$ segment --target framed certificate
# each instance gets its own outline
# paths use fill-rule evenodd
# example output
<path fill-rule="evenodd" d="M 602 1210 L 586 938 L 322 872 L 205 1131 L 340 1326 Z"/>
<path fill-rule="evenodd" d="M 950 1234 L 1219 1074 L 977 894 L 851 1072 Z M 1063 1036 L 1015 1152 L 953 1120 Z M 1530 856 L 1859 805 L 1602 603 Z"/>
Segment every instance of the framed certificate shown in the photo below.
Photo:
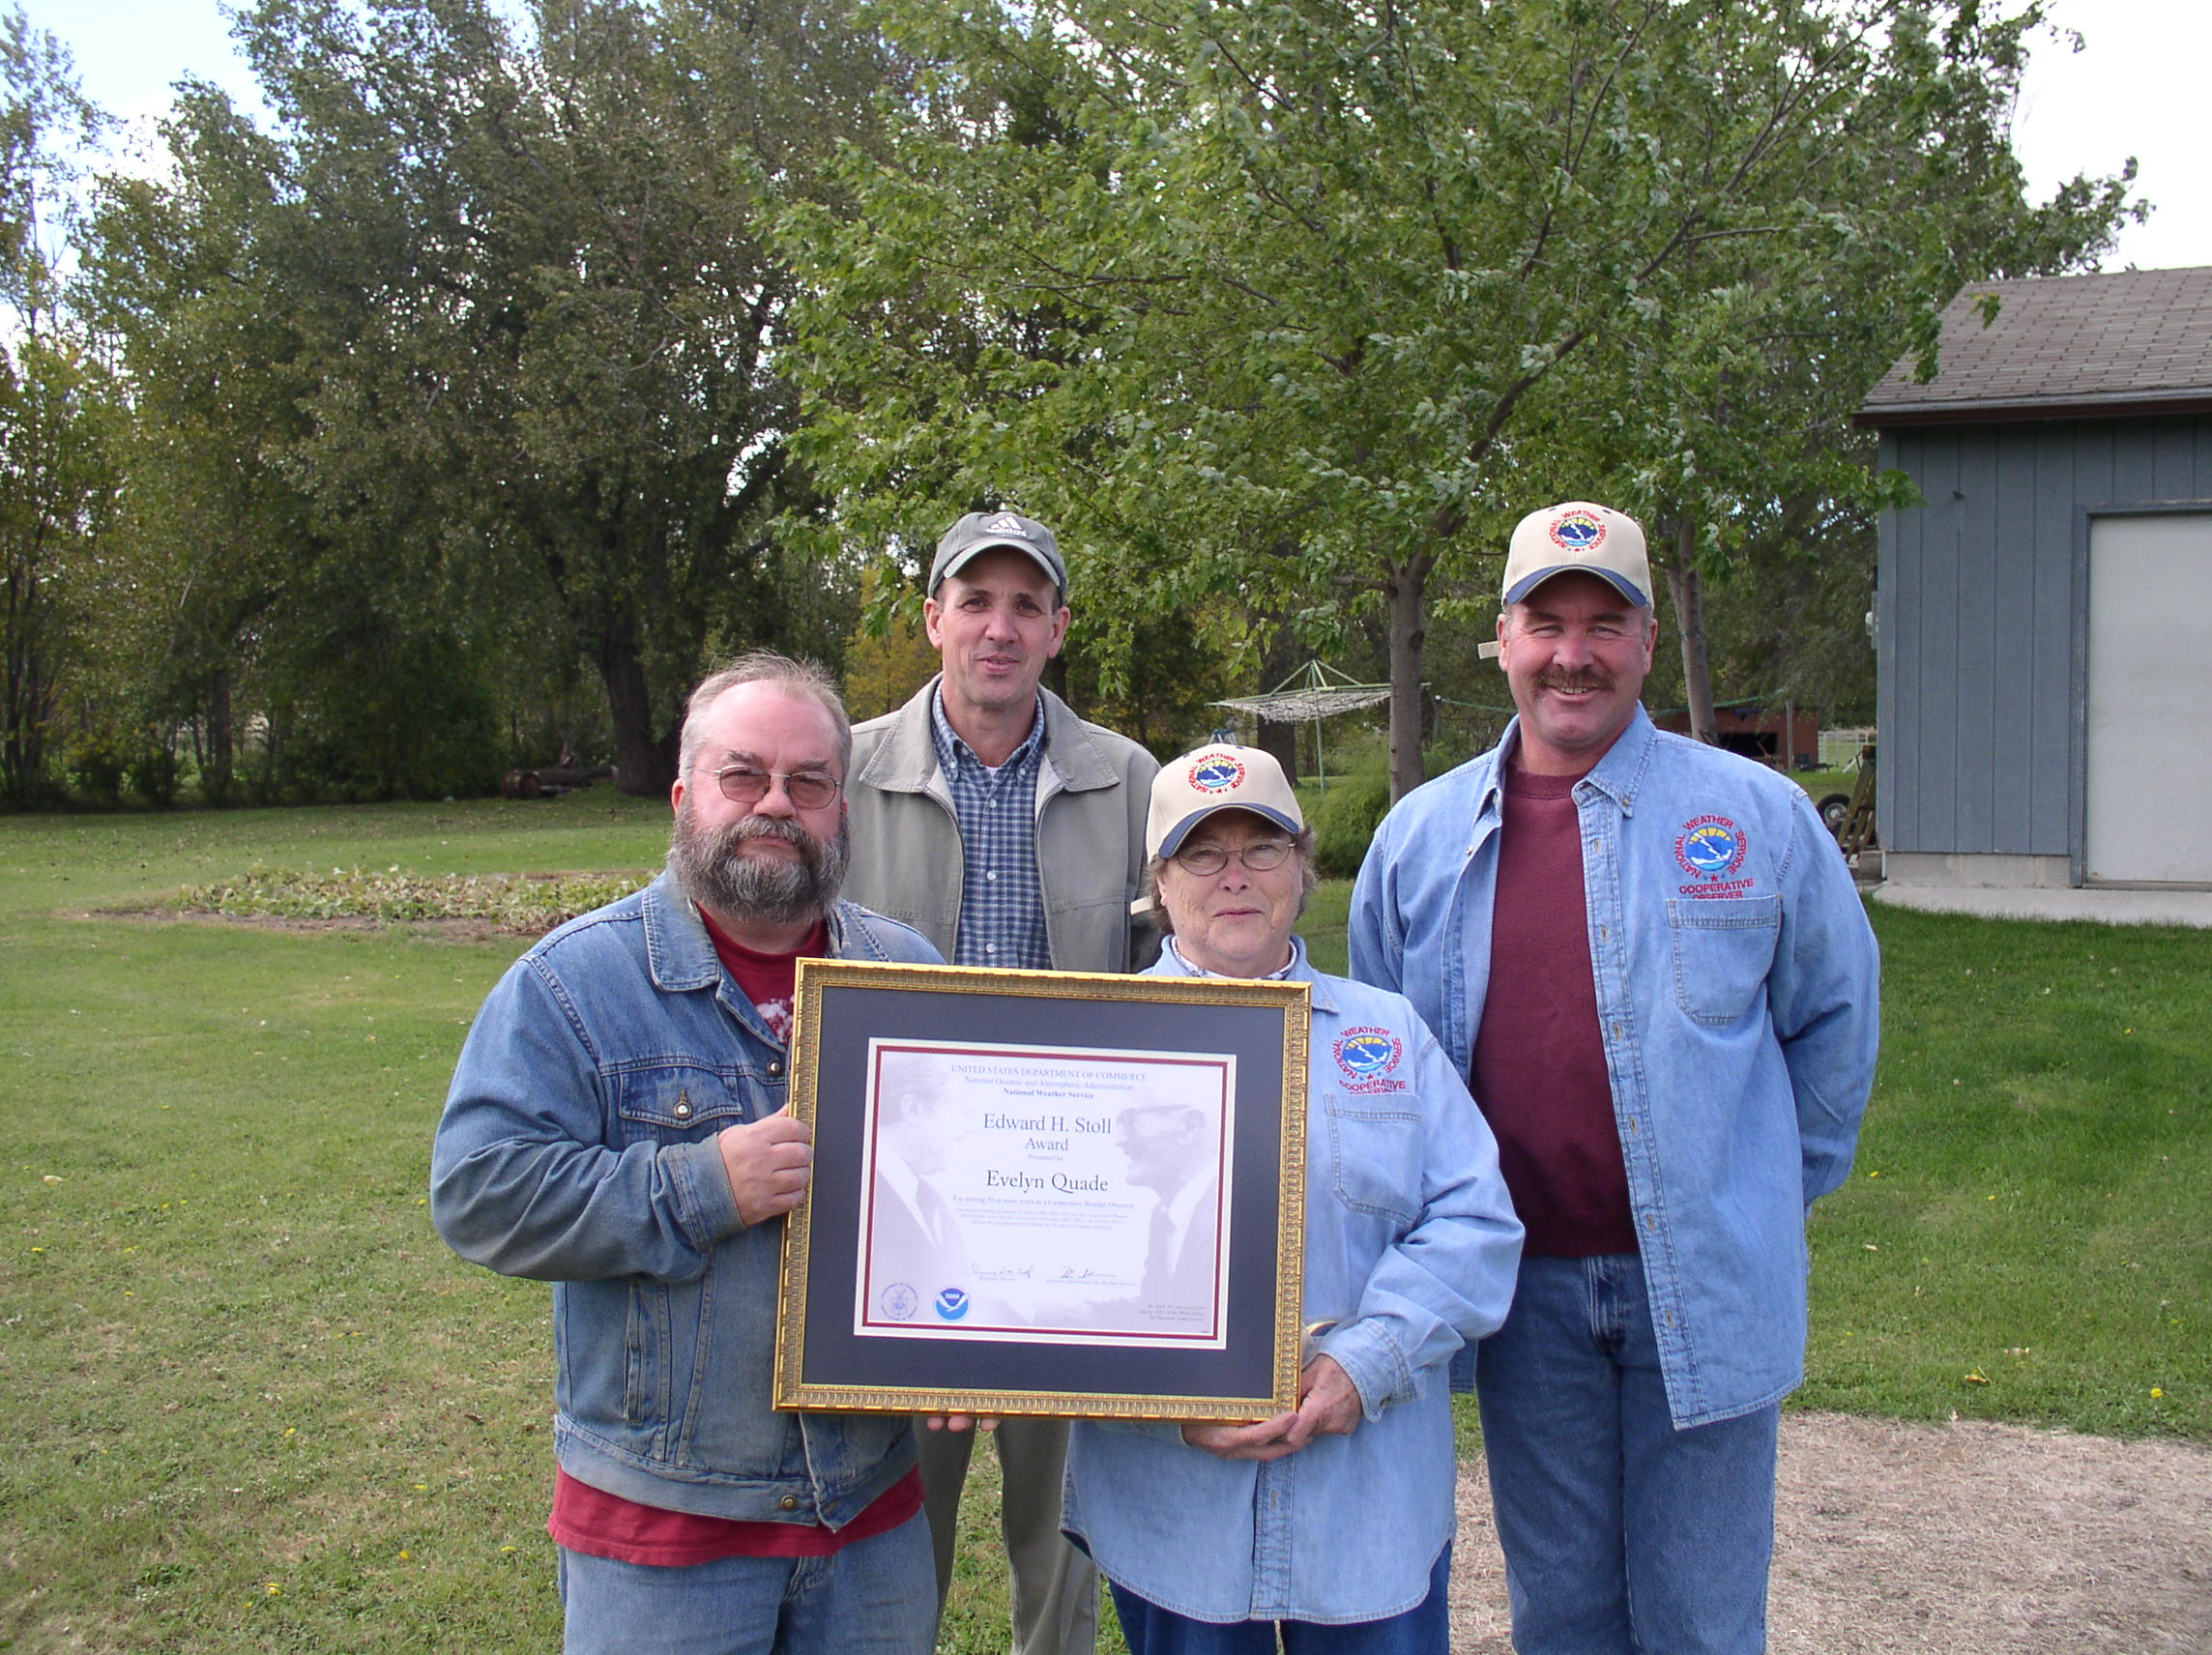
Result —
<path fill-rule="evenodd" d="M 800 963 L 793 1039 L 793 1112 L 814 1127 L 814 1177 L 786 1227 L 774 1401 L 777 1408 L 1185 1419 L 1264 1417 L 1295 1407 L 1301 1298 L 1309 994 L 1304 983 L 955 969 L 810 960 Z"/>

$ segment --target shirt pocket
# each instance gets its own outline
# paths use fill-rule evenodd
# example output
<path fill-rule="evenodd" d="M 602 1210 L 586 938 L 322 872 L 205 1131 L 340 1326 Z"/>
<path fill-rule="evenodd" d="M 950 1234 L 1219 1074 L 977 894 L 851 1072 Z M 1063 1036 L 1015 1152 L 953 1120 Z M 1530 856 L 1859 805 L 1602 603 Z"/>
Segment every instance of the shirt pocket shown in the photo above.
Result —
<path fill-rule="evenodd" d="M 1424 1138 L 1422 1118 L 1412 1093 L 1346 1094 L 1331 1089 L 1324 1096 L 1330 1140 L 1332 1191 L 1339 1202 L 1353 1211 L 1386 1217 L 1401 1229 L 1412 1226 L 1420 1209 Z"/>
<path fill-rule="evenodd" d="M 1771 971 L 1783 916 L 1779 895 L 1709 900 L 1670 900 L 1667 905 L 1678 1007 L 1695 1022 L 1722 1027 L 1740 1020 L 1752 1006 Z"/>
<path fill-rule="evenodd" d="M 748 1118 L 732 1078 L 713 1067 L 698 1062 L 668 1061 L 623 1071 L 614 1078 L 615 1111 L 623 1146 L 644 1143 L 666 1145 L 702 1141 L 726 1127 L 742 1122 Z"/>

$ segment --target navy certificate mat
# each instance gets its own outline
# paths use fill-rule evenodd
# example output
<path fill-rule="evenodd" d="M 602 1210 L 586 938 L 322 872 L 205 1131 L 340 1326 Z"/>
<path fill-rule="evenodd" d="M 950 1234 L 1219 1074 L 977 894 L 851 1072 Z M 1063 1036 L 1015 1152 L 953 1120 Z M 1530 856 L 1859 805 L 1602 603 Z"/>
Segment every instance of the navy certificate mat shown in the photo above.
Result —
<path fill-rule="evenodd" d="M 1306 1032 L 1311 1019 L 1305 985 L 1086 973 L 1020 973 L 806 961 L 800 966 L 800 1023 L 794 1032 L 795 1100 L 814 1123 L 814 1170 L 808 1201 L 792 1215 L 779 1338 L 777 1406 L 1137 1417 L 1253 1417 L 1295 1406 L 1302 1234 Z M 1235 1055 L 1237 1064 L 1232 1174 L 1226 1196 L 1230 1262 L 1224 1349 L 1137 1348 L 998 1338 L 860 1337 L 854 1333 L 854 1300 L 864 1189 L 865 1104 L 871 1040 L 880 1038 Z"/>

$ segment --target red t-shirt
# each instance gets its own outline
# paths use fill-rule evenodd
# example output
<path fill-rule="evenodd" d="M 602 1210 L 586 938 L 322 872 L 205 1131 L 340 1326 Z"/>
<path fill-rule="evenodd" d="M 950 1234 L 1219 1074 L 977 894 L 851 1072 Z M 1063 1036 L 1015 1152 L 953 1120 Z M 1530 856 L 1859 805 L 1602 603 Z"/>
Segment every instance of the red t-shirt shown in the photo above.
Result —
<path fill-rule="evenodd" d="M 646 1565 L 688 1566 L 733 1556 L 812 1557 L 832 1555 L 848 1545 L 892 1529 L 910 1520 L 922 1506 L 922 1489 L 917 1469 L 911 1470 L 839 1530 L 813 1523 L 750 1522 L 672 1511 L 644 1504 L 592 1487 L 558 1469 L 548 1533 L 560 1546 L 588 1554 Z"/>
<path fill-rule="evenodd" d="M 909 1472 L 840 1530 L 806 1522 L 748 1522 L 673 1511 L 637 1502 L 595 1488 L 558 1469 L 548 1533 L 563 1547 L 589 1554 L 646 1565 L 688 1566 L 731 1556 L 828 1556 L 853 1543 L 900 1525 L 919 1511 L 923 1495 L 917 1470 Z M 787 953 L 762 953 L 734 941 L 702 910 L 701 915 L 719 959 L 779 1040 L 788 1038 L 799 958 L 824 956 L 828 949 L 827 922 L 818 923 L 800 947 Z"/>
<path fill-rule="evenodd" d="M 1526 1253 L 1565 1258 L 1634 1252 L 1638 1246 L 1597 1011 L 1583 873 L 1580 823 L 1571 793 L 1580 776 L 1538 776 L 1509 767 L 1505 776 L 1488 989 L 1470 1063 L 1470 1088 L 1499 1144 L 1500 1171 L 1527 1232 Z"/>
<path fill-rule="evenodd" d="M 719 960 L 759 1012 L 777 1040 L 788 1041 L 796 991 L 796 966 L 799 959 L 826 957 L 829 946 L 827 920 L 819 921 L 798 948 L 786 953 L 762 953 L 735 941 L 701 908 L 699 912 Z"/>

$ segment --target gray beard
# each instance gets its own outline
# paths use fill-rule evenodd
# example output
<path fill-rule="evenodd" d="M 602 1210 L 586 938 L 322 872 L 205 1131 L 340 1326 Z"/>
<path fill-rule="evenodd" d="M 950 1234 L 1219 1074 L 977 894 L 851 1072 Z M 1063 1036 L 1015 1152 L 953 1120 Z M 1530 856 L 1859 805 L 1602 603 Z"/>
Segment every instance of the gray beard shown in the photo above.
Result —
<path fill-rule="evenodd" d="M 699 826 L 687 796 L 677 812 L 667 861 L 685 893 L 701 907 L 742 921 L 787 925 L 826 915 L 840 889 L 847 860 L 848 833 L 842 819 L 833 840 L 819 840 L 794 821 L 753 815 L 713 829 Z M 740 853 L 746 840 L 777 838 L 800 849 L 798 860 L 751 858 Z"/>

